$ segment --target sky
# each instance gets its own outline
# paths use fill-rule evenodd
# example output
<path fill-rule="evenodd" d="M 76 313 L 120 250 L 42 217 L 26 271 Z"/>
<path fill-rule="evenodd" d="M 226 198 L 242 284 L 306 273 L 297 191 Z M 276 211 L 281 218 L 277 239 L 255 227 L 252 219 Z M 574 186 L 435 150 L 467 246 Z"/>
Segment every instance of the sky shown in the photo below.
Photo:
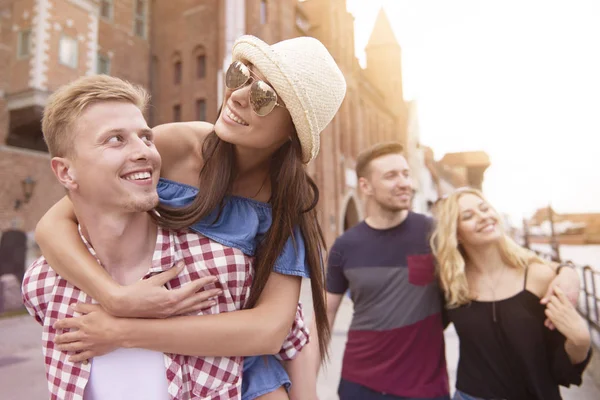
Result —
<path fill-rule="evenodd" d="M 364 66 L 364 51 L 379 9 L 384 8 L 403 51 L 403 74 L 406 100 L 417 100 L 421 143 L 434 149 L 436 160 L 448 152 L 483 150 L 490 156 L 491 164 L 485 175 L 483 191 L 494 206 L 517 220 L 530 215 L 538 208 L 551 204 L 557 212 L 600 212 L 600 161 L 596 158 L 600 151 L 600 0 L 347 0 L 347 10 L 354 15 L 356 55 Z"/>

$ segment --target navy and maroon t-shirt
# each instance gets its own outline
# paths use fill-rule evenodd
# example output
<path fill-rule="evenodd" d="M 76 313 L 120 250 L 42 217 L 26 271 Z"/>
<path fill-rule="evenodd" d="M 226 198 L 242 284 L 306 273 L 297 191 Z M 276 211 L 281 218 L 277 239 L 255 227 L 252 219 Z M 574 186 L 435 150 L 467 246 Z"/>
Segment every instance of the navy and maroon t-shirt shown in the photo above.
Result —
<path fill-rule="evenodd" d="M 337 239 L 332 248 L 328 259 L 327 292 L 342 294 L 349 289 L 354 305 L 354 314 L 347 341 L 342 368 L 342 378 L 377 391 L 404 397 L 428 398 L 448 395 L 449 387 L 445 357 L 442 315 L 442 302 L 429 242 L 432 220 L 426 216 L 409 211 L 407 218 L 398 226 L 383 230 L 373 229 L 363 222 L 347 231 Z"/>

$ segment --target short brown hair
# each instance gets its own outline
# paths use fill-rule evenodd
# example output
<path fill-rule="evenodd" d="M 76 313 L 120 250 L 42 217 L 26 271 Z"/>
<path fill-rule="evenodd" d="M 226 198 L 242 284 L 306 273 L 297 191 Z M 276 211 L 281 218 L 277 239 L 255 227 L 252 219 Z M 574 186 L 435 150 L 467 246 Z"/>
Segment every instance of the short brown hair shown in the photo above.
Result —
<path fill-rule="evenodd" d="M 105 75 L 84 76 L 61 87 L 50 96 L 44 109 L 42 121 L 42 132 L 51 156 L 63 157 L 70 154 L 73 150 L 72 124 L 87 106 L 102 101 L 126 101 L 132 103 L 144 112 L 150 97 L 145 89 L 118 78 Z"/>
<path fill-rule="evenodd" d="M 369 148 L 360 152 L 357 157 L 356 168 L 357 178 L 365 177 L 368 174 L 370 163 L 377 158 L 391 154 L 403 154 L 404 148 L 402 144 L 398 142 L 383 142 L 372 146 Z"/>

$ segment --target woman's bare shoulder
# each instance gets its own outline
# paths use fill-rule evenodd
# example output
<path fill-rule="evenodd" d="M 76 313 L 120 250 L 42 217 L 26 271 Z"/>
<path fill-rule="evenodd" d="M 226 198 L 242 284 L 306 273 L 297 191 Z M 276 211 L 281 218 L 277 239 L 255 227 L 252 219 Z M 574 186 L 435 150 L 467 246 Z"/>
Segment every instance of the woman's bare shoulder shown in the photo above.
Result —
<path fill-rule="evenodd" d="M 545 263 L 536 262 L 529 265 L 528 269 L 527 288 L 529 290 L 541 298 L 545 295 L 548 288 L 550 284 L 555 277 L 555 273 L 551 266 Z"/>
<path fill-rule="evenodd" d="M 161 156 L 162 160 L 163 170 L 172 168 L 183 163 L 188 163 L 190 159 L 201 162 L 202 150 L 202 146 L 206 138 L 213 130 L 213 125 L 207 122 L 196 121 L 192 122 L 188 122 L 170 123 L 159 125 L 153 128 L 155 144 Z"/>

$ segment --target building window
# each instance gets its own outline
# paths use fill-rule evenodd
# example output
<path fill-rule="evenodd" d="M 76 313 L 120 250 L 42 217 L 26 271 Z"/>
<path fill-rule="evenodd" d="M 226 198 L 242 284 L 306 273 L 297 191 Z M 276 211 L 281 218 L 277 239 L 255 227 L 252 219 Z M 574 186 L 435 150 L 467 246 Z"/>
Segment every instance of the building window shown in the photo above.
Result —
<path fill-rule="evenodd" d="M 110 70 L 111 62 L 110 58 L 106 55 L 102 54 L 98 54 L 97 57 L 97 73 L 99 74 L 103 74 L 110 75 Z"/>
<path fill-rule="evenodd" d="M 113 0 L 101 0 L 100 5 L 100 16 L 103 18 L 107 19 L 112 20 L 113 12 Z"/>
<path fill-rule="evenodd" d="M 60 37 L 59 52 L 59 60 L 61 64 L 68 66 L 72 68 L 77 68 L 78 62 L 78 43 L 76 39 L 65 35 Z"/>
<path fill-rule="evenodd" d="M 174 84 L 178 85 L 181 84 L 182 76 L 182 65 L 181 61 L 176 61 L 174 64 Z"/>
<path fill-rule="evenodd" d="M 199 99 L 197 100 L 196 101 L 196 120 L 201 121 L 206 121 L 206 103 L 205 99 Z"/>
<path fill-rule="evenodd" d="M 135 0 L 135 12 L 134 27 L 134 31 L 135 35 L 145 38 L 146 34 L 146 0 Z"/>
<path fill-rule="evenodd" d="M 181 120 L 181 107 L 180 105 L 177 105 L 173 106 L 173 118 L 174 122 L 180 122 Z"/>
<path fill-rule="evenodd" d="M 260 23 L 263 24 L 267 23 L 268 15 L 267 7 L 268 8 L 267 0 L 261 0 L 260 5 Z"/>
<path fill-rule="evenodd" d="M 205 78 L 206 74 L 206 56 L 204 55 L 198 55 L 196 58 L 196 75 L 198 79 L 202 79 Z"/>
<path fill-rule="evenodd" d="M 19 32 L 18 37 L 18 58 L 20 59 L 29 57 L 31 54 L 31 30 L 25 30 Z"/>

